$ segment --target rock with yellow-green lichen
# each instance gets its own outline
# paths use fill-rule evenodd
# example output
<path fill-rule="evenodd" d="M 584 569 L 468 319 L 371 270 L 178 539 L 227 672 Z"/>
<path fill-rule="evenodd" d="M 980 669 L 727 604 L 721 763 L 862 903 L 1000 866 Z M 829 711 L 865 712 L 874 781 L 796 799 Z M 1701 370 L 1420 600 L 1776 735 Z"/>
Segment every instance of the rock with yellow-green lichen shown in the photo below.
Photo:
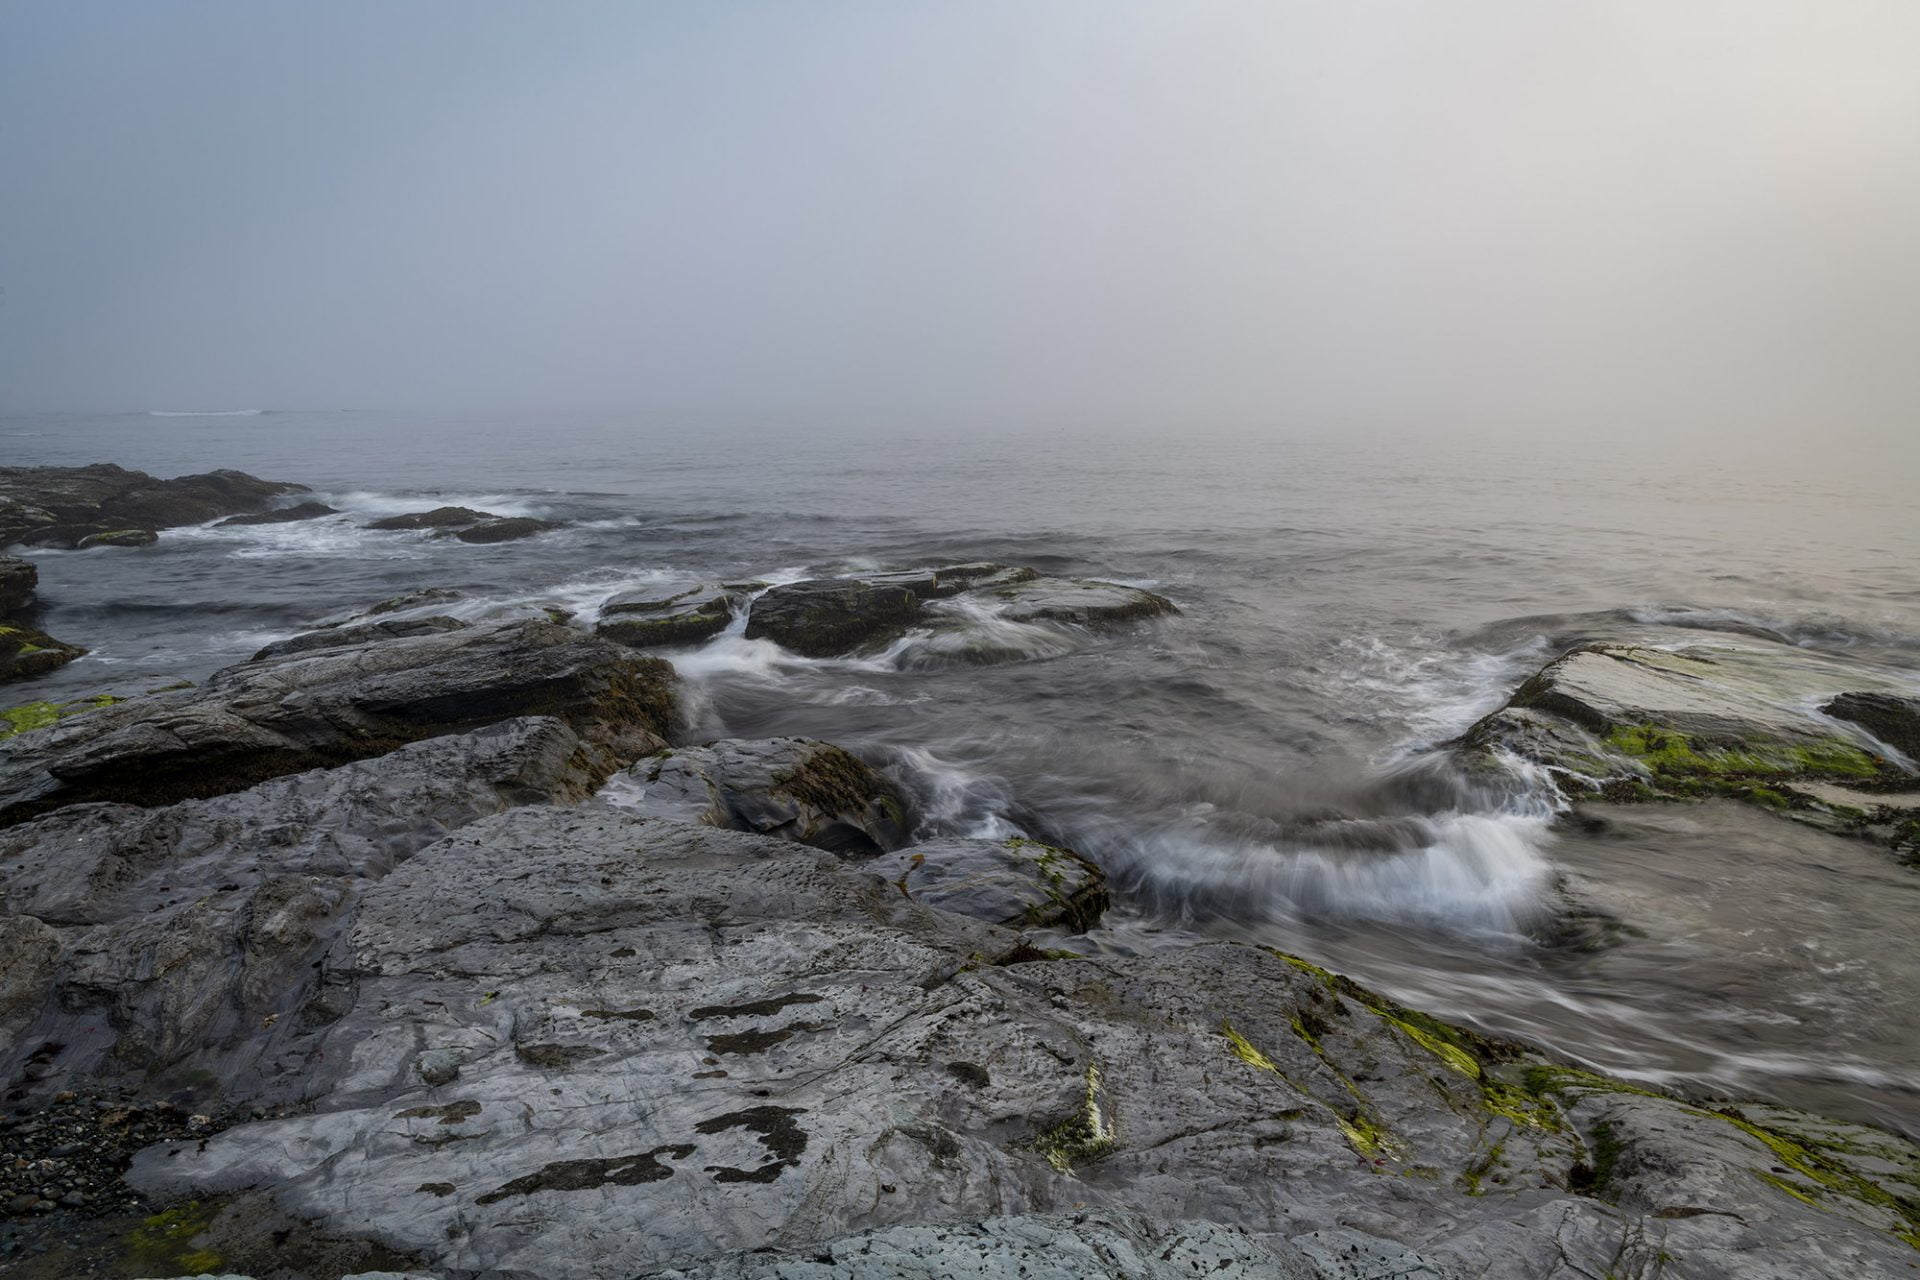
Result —
<path fill-rule="evenodd" d="M 49 727 L 65 719 L 117 704 L 126 700 L 108 693 L 87 698 L 64 701 L 57 703 L 43 700 L 0 709 L 0 741 L 32 730 Z"/>
<path fill-rule="evenodd" d="M 1920 801 L 1920 778 L 1880 732 L 1902 733 L 1907 700 L 1891 688 L 1862 689 L 1862 671 L 1836 658 L 1755 637 L 1734 642 L 1662 647 L 1639 644 L 1586 644 L 1559 656 L 1521 686 L 1505 707 L 1474 725 L 1460 742 L 1472 759 L 1508 753 L 1547 767 L 1570 795 L 1598 794 L 1617 801 L 1726 796 L 1836 830 L 1853 830 L 1885 839 L 1887 832 L 1869 816 L 1879 806 L 1905 809 Z"/>
<path fill-rule="evenodd" d="M 48 673 L 84 655 L 88 650 L 55 639 L 35 629 L 16 622 L 0 622 L 0 682 L 30 678 Z"/>
<path fill-rule="evenodd" d="M 779 836 L 833 852 L 858 856 L 898 849 L 905 844 L 911 827 L 906 797 L 886 776 L 839 746 L 811 739 L 780 738 L 763 740 L 722 739 L 699 746 L 677 748 L 639 761 L 609 784 L 602 798 L 634 812 L 712 826 Z"/>

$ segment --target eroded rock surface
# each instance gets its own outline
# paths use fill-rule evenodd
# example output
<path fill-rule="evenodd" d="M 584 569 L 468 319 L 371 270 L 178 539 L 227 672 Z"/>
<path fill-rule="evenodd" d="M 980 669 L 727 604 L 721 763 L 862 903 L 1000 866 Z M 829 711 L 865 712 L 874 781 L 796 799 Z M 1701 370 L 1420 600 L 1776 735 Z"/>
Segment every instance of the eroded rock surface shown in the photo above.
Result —
<path fill-rule="evenodd" d="M 35 1074 L 43 1091 L 107 1083 L 166 1091 L 200 1080 L 219 1081 L 203 1095 L 281 1100 L 305 1095 L 309 1079 L 297 1045 L 337 1013 L 319 960 L 356 903 L 361 887 L 452 830 L 515 805 L 579 800 L 605 776 L 593 752 L 561 720 L 529 717 L 409 745 L 376 760 L 280 778 L 238 793 L 151 809 L 114 804 L 77 804 L 0 833 L 0 1079 L 12 1079 L 45 1044 L 58 1046 Z"/>
<path fill-rule="evenodd" d="M 724 828 L 773 835 L 834 852 L 862 855 L 900 848 L 907 840 L 909 825 L 906 797 L 883 775 L 839 746 L 811 739 L 783 738 L 753 741 L 728 739 L 672 751 L 634 764 L 606 793 L 605 799 L 633 812 Z"/>
<path fill-rule="evenodd" d="M 351 992 L 303 1061 L 314 1109 L 143 1151 L 129 1176 L 147 1194 L 202 1197 L 270 1186 L 282 1206 L 324 1230 L 374 1239 L 433 1268 L 567 1279 L 686 1265 L 725 1249 L 790 1248 L 893 1227 L 1092 1208 L 1284 1237 L 1313 1259 L 1305 1240 L 1336 1227 L 1392 1243 L 1441 1274 L 1516 1279 L 1555 1274 L 1774 1277 L 1901 1275 L 1914 1262 L 1912 1198 L 1901 1190 L 1920 1153 L 1892 1136 L 1783 1112 L 1717 1112 L 1575 1071 L 1457 1031 L 1283 955 L 1226 942 L 1136 958 L 994 964 L 1021 954 L 1019 934 L 917 905 L 859 867 L 781 840 L 594 809 L 530 808 L 483 819 L 417 853 L 363 893 L 353 923 L 325 958 L 327 981 Z"/>
<path fill-rule="evenodd" d="M 552 715 L 569 722 L 589 745 L 625 761 L 658 749 L 674 715 L 671 668 L 614 645 L 547 622 L 523 622 L 390 638 L 376 644 L 288 653 L 228 667 L 199 687 L 134 699 L 15 738 L 0 764 L 0 826 L 15 823 L 69 803 L 98 800 L 153 805 L 238 790 L 269 777 L 375 756 L 414 740 L 463 731 L 519 715 Z"/>

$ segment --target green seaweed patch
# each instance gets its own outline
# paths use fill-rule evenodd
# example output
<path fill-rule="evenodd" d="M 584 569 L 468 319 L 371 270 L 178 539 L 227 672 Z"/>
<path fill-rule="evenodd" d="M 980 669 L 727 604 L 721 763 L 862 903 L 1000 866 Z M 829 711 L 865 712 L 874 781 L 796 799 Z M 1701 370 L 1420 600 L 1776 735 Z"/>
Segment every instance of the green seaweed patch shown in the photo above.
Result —
<path fill-rule="evenodd" d="M 42 700 L 0 710 L 0 741 L 31 730 L 48 727 L 65 719 L 126 700 L 106 693 L 92 697 L 59 703 Z"/>
<path fill-rule="evenodd" d="M 1749 738 L 1736 746 L 1716 746 L 1687 735 L 1651 724 L 1609 728 L 1603 739 L 1608 747 L 1637 761 L 1662 778 L 1712 778 L 1735 779 L 1809 777 L 1872 780 L 1882 777 L 1885 761 L 1853 743 L 1834 738 L 1805 742 Z"/>
<path fill-rule="evenodd" d="M 1090 1064 L 1085 1071 L 1085 1091 L 1082 1103 L 1072 1114 L 1036 1135 L 1027 1145 L 1043 1157 L 1060 1173 L 1071 1175 L 1077 1167 L 1093 1162 L 1111 1152 L 1117 1141 L 1117 1128 L 1103 1110 L 1100 1101 L 1101 1073 L 1097 1064 Z"/>
<path fill-rule="evenodd" d="M 224 1269 L 224 1259 L 210 1248 L 192 1248 L 192 1242 L 211 1227 L 215 1212 L 213 1205 L 198 1201 L 191 1201 L 146 1218 L 128 1234 L 128 1248 L 133 1260 L 145 1269 L 189 1276 L 213 1273 Z"/>
<path fill-rule="evenodd" d="M 820 744 L 790 770 L 775 775 L 770 789 L 823 813 L 858 811 L 887 792 L 885 782 L 876 785 L 875 773 L 850 752 L 831 744 Z"/>
<path fill-rule="evenodd" d="M 1367 1098 L 1354 1082 L 1335 1066 L 1302 1021 L 1295 1019 L 1294 1027 L 1351 1096 L 1354 1104 L 1351 1115 L 1329 1105 L 1328 1109 L 1342 1134 L 1357 1153 L 1370 1160 L 1398 1158 L 1402 1147 L 1389 1131 L 1372 1116 Z M 1231 1052 L 1243 1062 L 1274 1075 L 1296 1092 L 1312 1097 L 1310 1093 L 1285 1073 L 1278 1064 L 1229 1024 L 1222 1022 L 1221 1030 Z"/>

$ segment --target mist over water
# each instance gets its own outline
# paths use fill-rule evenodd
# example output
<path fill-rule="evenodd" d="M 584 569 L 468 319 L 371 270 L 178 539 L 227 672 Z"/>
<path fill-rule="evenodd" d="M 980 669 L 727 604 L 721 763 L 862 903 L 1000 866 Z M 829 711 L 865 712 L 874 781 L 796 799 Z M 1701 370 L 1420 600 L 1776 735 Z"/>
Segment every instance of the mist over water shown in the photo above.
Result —
<path fill-rule="evenodd" d="M 1622 1075 L 1785 1101 L 1920 1132 L 1920 963 L 1899 945 L 1920 906 L 1920 881 L 1880 851 L 1746 810 L 1672 806 L 1602 811 L 1602 829 L 1567 827 L 1551 783 L 1526 771 L 1468 779 L 1438 750 L 1561 648 L 1597 637 L 1671 643 L 1757 633 L 1843 656 L 1920 690 L 1920 536 L 1907 475 L 1830 452 L 1803 458 L 1331 437 L 1282 442 L 1225 434 L 720 430 L 639 415 L 418 415 L 273 410 L 250 416 L 44 415 L 0 418 L 9 463 L 116 461 L 167 475 L 221 464 L 308 484 L 345 514 L 297 524 L 175 530 L 146 550 L 37 551 L 45 629 L 91 646 L 91 655 L 36 683 L 36 696 L 136 690 L 207 674 L 275 639 L 416 586 L 456 586 L 469 598 L 428 609 L 474 620 L 564 609 L 585 626 L 614 592 L 689 578 L 768 581 L 983 558 L 1149 586 L 1177 601 L 1182 616 L 1102 635 L 947 601 L 963 628 L 915 633 L 851 659 L 807 659 L 731 630 L 670 657 L 684 679 L 689 740 L 793 734 L 836 740 L 883 766 L 917 798 L 920 834 L 1029 835 L 1072 845 L 1104 865 L 1118 892 L 1106 924 L 1076 946 L 1121 952 L 1223 936 L 1304 954 L 1422 1007 L 1536 1041 Z M 446 503 L 567 521 L 553 534 L 492 547 L 362 528 L 369 518 Z"/>

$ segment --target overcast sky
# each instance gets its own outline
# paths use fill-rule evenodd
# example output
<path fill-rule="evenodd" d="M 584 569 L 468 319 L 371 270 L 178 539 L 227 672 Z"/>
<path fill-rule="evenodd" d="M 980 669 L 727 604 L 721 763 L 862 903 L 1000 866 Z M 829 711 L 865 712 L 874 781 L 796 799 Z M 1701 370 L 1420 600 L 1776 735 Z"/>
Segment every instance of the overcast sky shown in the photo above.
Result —
<path fill-rule="evenodd" d="M 0 408 L 641 406 L 738 414 L 1233 426 L 1625 427 L 1915 436 L 1920 405 L 1920 4 L 1912 0 L 1368 0 L 648 3 L 0 2 Z"/>

